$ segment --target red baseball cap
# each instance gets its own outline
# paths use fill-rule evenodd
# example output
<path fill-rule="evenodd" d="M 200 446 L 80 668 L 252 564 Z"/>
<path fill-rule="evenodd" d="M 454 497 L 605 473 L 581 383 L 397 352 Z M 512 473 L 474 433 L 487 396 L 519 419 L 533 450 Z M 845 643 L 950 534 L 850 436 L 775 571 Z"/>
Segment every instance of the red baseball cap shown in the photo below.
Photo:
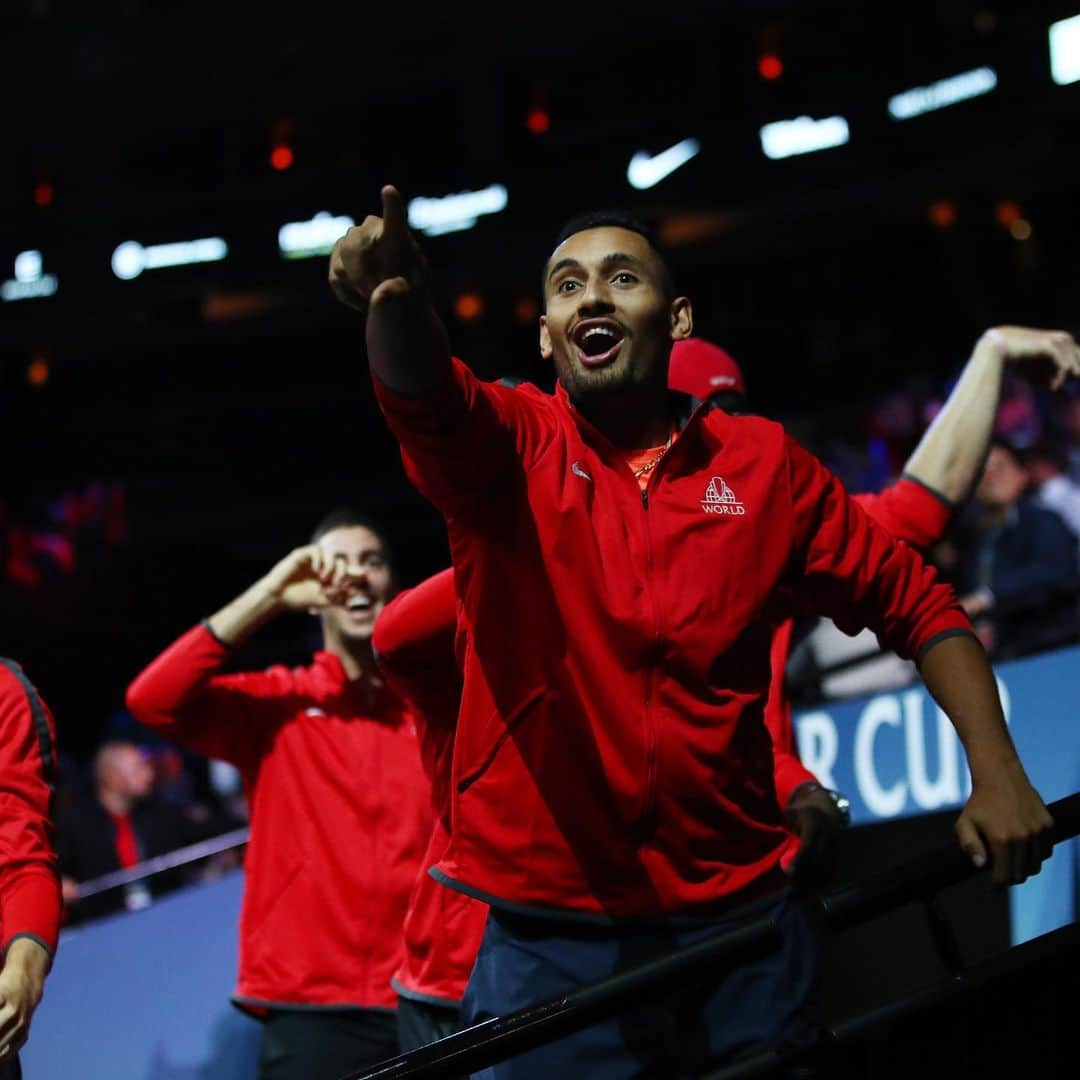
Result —
<path fill-rule="evenodd" d="M 685 393 L 703 401 L 715 393 L 728 391 L 745 394 L 746 390 L 742 372 L 738 364 L 723 348 L 703 339 L 692 337 L 675 342 L 671 350 L 668 385 L 670 389 Z"/>

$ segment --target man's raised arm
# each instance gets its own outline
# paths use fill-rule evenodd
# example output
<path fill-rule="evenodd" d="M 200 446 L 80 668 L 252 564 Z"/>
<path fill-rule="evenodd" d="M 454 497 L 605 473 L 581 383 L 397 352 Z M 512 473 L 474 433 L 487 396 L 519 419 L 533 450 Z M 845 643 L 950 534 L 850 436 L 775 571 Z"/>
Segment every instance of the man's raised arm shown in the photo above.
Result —
<path fill-rule="evenodd" d="M 955 506 L 967 498 L 985 461 L 996 415 L 1005 365 L 1041 364 L 1049 375 L 1051 389 L 1058 390 L 1069 377 L 1080 375 L 1080 348 L 1069 333 L 1062 331 L 1048 331 L 1015 326 L 1001 326 L 988 331 L 980 337 L 953 391 L 906 464 L 903 474 L 918 481 Z"/>
<path fill-rule="evenodd" d="M 336 243 L 330 259 L 329 283 L 337 298 L 347 305 L 367 313 L 366 339 L 370 366 L 378 379 L 394 393 L 406 396 L 419 396 L 438 388 L 446 380 L 451 362 L 446 332 L 429 298 L 424 258 L 408 227 L 406 211 L 400 192 L 390 185 L 382 187 L 382 217 L 369 215 Z"/>

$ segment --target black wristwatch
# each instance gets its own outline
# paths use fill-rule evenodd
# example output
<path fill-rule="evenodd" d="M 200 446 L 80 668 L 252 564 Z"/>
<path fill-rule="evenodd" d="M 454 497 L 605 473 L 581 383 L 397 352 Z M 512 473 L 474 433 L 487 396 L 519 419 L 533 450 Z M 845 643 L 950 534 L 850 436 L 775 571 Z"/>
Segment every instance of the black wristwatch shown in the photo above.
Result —
<path fill-rule="evenodd" d="M 828 788 L 816 781 L 807 781 L 796 788 L 789 798 L 789 803 L 800 791 L 822 791 L 830 798 L 844 827 L 850 826 L 851 810 L 850 801 L 846 796 L 839 792 Z"/>

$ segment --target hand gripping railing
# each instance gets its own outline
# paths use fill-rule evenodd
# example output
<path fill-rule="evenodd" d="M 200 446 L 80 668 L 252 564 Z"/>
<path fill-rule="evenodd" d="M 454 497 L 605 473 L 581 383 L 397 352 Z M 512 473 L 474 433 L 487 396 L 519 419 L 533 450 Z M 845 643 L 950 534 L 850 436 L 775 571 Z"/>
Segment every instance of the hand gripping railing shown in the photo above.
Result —
<path fill-rule="evenodd" d="M 483 1068 L 605 1020 L 685 982 L 704 969 L 758 957 L 778 948 L 781 934 L 771 918 L 762 917 L 736 929 L 696 943 L 666 957 L 502 1017 L 490 1019 L 429 1045 L 349 1075 L 341 1080 L 401 1080 L 459 1075 Z M 950 844 L 885 873 L 820 895 L 807 895 L 802 902 L 823 928 L 833 932 L 861 923 L 912 900 L 931 894 L 979 873 L 957 845 Z M 1052 840 L 1056 844 L 1080 835 L 1080 794 L 1075 794 L 1048 806 L 1054 821 Z"/>

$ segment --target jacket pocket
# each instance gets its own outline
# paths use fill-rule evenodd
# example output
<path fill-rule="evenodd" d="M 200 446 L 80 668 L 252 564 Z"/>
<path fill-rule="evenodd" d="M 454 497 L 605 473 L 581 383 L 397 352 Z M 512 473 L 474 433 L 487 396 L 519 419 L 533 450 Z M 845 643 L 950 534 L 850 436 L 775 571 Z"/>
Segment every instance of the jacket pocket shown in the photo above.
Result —
<path fill-rule="evenodd" d="M 545 687 L 538 687 L 529 694 L 514 708 L 506 719 L 504 729 L 476 767 L 457 782 L 457 794 L 463 794 L 488 771 L 501 749 L 516 729 L 530 713 L 534 705 L 547 694 Z"/>

